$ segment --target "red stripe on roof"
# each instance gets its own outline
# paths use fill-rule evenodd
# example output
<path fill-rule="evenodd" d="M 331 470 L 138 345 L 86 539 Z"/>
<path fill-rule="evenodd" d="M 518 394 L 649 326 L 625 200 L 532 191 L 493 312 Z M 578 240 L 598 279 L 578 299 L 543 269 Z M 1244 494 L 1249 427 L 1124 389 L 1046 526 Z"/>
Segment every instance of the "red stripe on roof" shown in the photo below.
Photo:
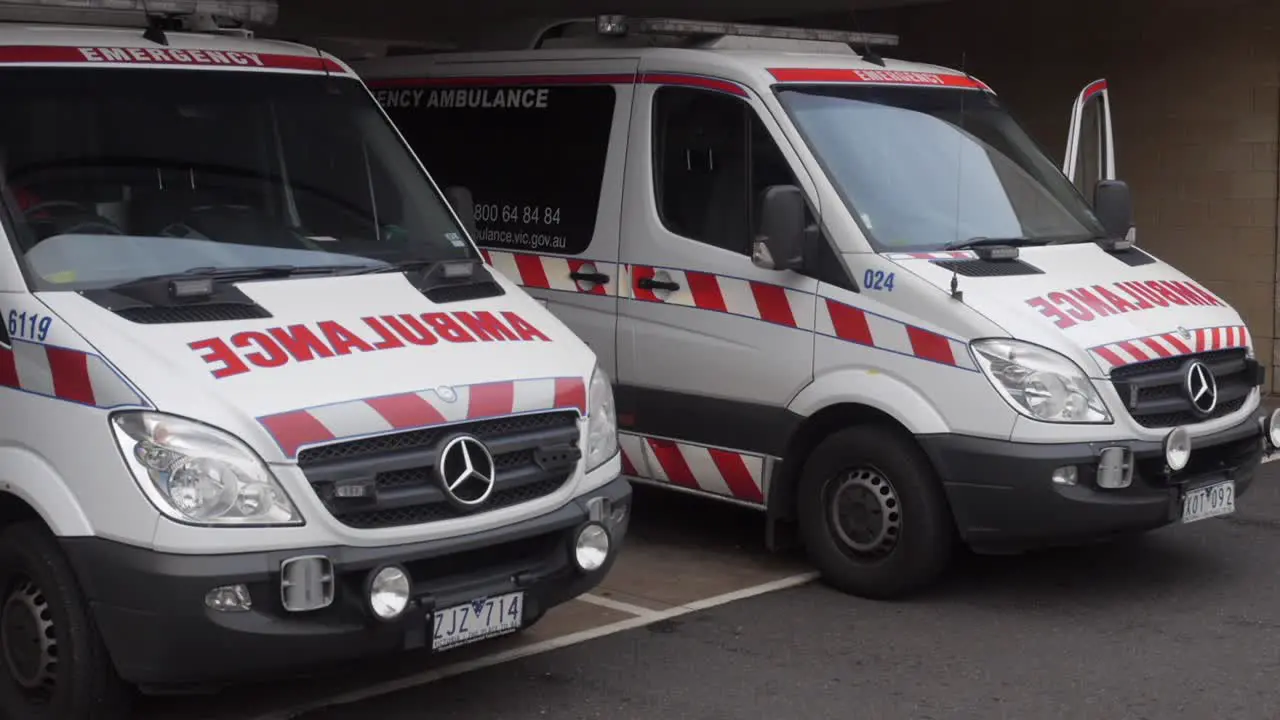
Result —
<path fill-rule="evenodd" d="M 917 71 L 895 70 L 875 70 L 828 68 L 772 68 L 768 71 L 778 82 L 799 83 L 829 82 L 842 83 L 912 85 L 975 89 L 988 89 L 984 84 L 969 76 Z"/>
<path fill-rule="evenodd" d="M 0 64 L 100 64 L 105 65 L 176 66 L 251 69 L 281 69 L 323 72 L 346 73 L 340 64 L 317 55 L 293 55 L 205 49 L 158 47 L 63 46 L 0 46 Z"/>
<path fill-rule="evenodd" d="M 738 84 L 728 81 L 703 76 L 667 73 L 644 73 L 639 80 L 642 84 L 673 85 L 699 88 L 713 90 L 744 97 L 748 96 L 746 90 Z"/>

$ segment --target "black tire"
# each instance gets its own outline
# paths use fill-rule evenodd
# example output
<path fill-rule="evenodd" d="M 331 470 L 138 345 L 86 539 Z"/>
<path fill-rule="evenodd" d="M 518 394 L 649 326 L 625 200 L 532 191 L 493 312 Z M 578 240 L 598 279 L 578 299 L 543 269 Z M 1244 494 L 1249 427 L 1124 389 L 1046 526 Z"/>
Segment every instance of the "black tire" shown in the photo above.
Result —
<path fill-rule="evenodd" d="M 0 716 L 17 720 L 119 720 L 130 717 L 131 690 L 118 678 L 69 563 L 51 533 L 39 523 L 25 522 L 9 526 L 0 533 Z M 55 642 L 53 661 L 48 663 L 49 652 L 38 647 L 40 634 Z M 42 666 L 45 677 L 35 675 Z"/>
<path fill-rule="evenodd" d="M 894 429 L 870 425 L 847 428 L 830 435 L 816 447 L 804 465 L 797 492 L 800 532 L 808 553 L 827 584 L 846 593 L 872 599 L 898 599 L 926 588 L 942 574 L 951 558 L 955 541 L 954 525 L 944 492 L 929 461 L 911 438 Z M 837 508 L 848 509 L 843 522 L 836 521 Z"/>

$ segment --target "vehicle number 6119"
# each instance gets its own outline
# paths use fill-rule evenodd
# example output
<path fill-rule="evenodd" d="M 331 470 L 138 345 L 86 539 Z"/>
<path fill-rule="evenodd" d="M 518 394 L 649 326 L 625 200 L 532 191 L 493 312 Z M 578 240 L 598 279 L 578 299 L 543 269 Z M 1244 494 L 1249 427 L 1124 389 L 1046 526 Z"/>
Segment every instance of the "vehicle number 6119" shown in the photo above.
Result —
<path fill-rule="evenodd" d="M 51 316 L 35 313 L 20 312 L 16 310 L 9 310 L 7 321 L 9 336 L 13 337 L 40 341 L 44 341 L 47 337 L 53 321 Z"/>

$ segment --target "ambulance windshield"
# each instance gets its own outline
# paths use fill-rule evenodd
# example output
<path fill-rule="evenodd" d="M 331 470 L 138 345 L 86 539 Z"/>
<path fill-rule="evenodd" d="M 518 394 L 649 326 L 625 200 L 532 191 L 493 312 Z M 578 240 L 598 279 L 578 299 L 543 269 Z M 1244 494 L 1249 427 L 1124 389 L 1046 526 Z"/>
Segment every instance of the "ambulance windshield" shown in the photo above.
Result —
<path fill-rule="evenodd" d="M 8 99 L 0 124 L 0 170 L 8 230 L 38 289 L 95 288 L 199 267 L 332 266 L 378 267 L 410 260 L 440 260 L 476 257 L 443 200 L 362 85 L 357 80 L 297 74 L 187 70 L 25 68 L 0 71 L 0 95 Z"/>
<path fill-rule="evenodd" d="M 851 85 L 781 86 L 778 96 L 828 176 L 875 246 L 884 251 L 937 249 L 979 237 L 1045 242 L 1087 241 L 1105 233 L 1079 192 L 990 93 L 953 89 Z"/>

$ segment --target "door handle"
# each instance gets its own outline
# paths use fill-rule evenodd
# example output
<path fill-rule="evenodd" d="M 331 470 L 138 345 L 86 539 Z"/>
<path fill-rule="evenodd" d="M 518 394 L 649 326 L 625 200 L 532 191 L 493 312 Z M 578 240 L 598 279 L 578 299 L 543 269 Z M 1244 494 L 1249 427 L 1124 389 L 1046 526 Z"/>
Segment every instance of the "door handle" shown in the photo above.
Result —
<path fill-rule="evenodd" d="M 584 282 L 589 282 L 597 284 L 607 284 L 611 278 L 608 275 L 596 272 L 571 272 L 569 276 L 572 280 Z"/>
<path fill-rule="evenodd" d="M 643 278 L 637 281 L 637 285 L 640 289 L 653 290 L 657 289 L 671 291 L 675 291 L 679 290 L 681 286 L 677 283 L 668 281 L 662 281 L 649 278 Z"/>

